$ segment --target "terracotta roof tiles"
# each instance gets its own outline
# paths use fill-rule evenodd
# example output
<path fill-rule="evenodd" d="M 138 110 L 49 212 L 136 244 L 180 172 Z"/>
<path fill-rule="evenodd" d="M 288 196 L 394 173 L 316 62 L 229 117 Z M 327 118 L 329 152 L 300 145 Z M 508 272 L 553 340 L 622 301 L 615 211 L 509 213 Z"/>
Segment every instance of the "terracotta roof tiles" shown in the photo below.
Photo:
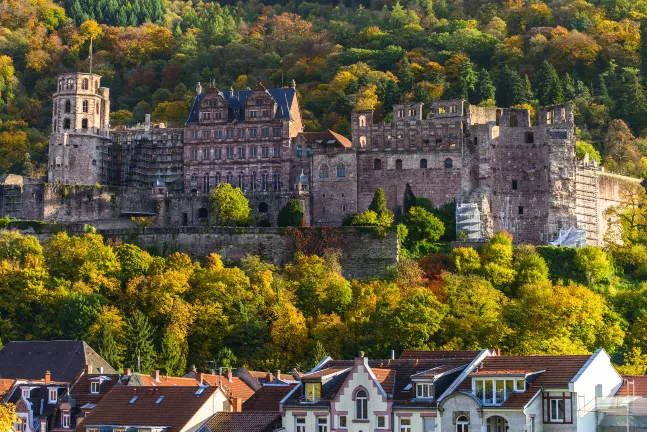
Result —
<path fill-rule="evenodd" d="M 275 426 L 281 425 L 281 415 L 277 410 L 276 412 L 219 412 L 210 420 L 202 430 L 204 432 L 206 428 L 211 432 L 238 432 L 242 431 L 249 432 L 258 432 L 273 431 Z"/>
<path fill-rule="evenodd" d="M 628 375 L 623 377 L 623 382 L 621 386 L 615 396 L 632 396 L 647 397 L 647 376 L 635 375 Z"/>

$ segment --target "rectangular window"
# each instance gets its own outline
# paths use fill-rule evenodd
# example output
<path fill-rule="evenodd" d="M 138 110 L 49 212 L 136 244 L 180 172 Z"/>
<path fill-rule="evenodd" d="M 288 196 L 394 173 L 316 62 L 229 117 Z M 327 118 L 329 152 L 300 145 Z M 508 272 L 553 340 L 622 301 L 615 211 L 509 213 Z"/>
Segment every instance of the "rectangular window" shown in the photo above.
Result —
<path fill-rule="evenodd" d="M 512 180 L 512 189 L 515 190 L 518 188 L 518 184 L 517 180 Z"/>
<path fill-rule="evenodd" d="M 226 138 L 233 138 L 234 136 L 234 130 L 232 129 L 227 129 L 226 132 Z"/>
<path fill-rule="evenodd" d="M 210 139 L 211 137 L 211 131 L 209 130 L 203 130 L 202 133 L 202 138 L 205 139 Z"/>
<path fill-rule="evenodd" d="M 193 149 L 191 153 L 191 159 L 194 160 L 198 160 L 199 155 L 198 157 L 199 151 L 197 149 Z"/>
<path fill-rule="evenodd" d="M 318 417 L 317 420 L 317 432 L 328 432 L 328 419 L 325 417 Z"/>
<path fill-rule="evenodd" d="M 340 415 L 338 419 L 338 427 L 342 429 L 346 429 L 347 427 L 347 417 L 344 415 Z"/>
<path fill-rule="evenodd" d="M 227 159 L 234 159 L 234 148 L 229 147 L 229 148 L 225 149 L 227 150 Z"/>
<path fill-rule="evenodd" d="M 564 422 L 564 413 L 565 401 L 562 399 L 550 399 L 550 422 Z"/>
<path fill-rule="evenodd" d="M 261 136 L 264 137 L 269 137 L 269 128 L 262 128 L 261 131 Z"/>
<path fill-rule="evenodd" d="M 519 215 L 523 215 L 524 213 L 524 208 L 523 206 L 519 206 L 518 209 L 518 213 Z"/>
<path fill-rule="evenodd" d="M 410 432 L 412 431 L 411 426 L 411 420 L 407 418 L 401 418 L 400 421 L 400 432 Z"/>
<path fill-rule="evenodd" d="M 62 416 L 62 427 L 65 428 L 69 428 L 70 426 L 70 416 L 69 412 L 65 412 Z"/>
<path fill-rule="evenodd" d="M 321 383 L 306 383 L 305 388 L 305 397 L 306 401 L 311 402 L 315 402 L 319 400 L 321 396 Z"/>
<path fill-rule="evenodd" d="M 535 417 L 530 417 L 529 432 L 535 432 Z"/>
<path fill-rule="evenodd" d="M 262 157 L 264 158 L 268 158 L 269 156 L 269 147 L 265 146 L 263 147 L 262 148 Z"/>
<path fill-rule="evenodd" d="M 381 415 L 377 416 L 377 422 L 376 420 L 377 428 L 380 429 L 385 429 L 386 427 L 386 418 L 384 415 Z"/>
<path fill-rule="evenodd" d="M 55 388 L 51 388 L 49 389 L 48 390 L 48 403 L 51 404 L 55 404 L 57 401 L 58 391 L 59 390 Z"/>
<path fill-rule="evenodd" d="M 436 427 L 436 419 L 432 417 L 426 417 L 424 418 L 423 419 L 423 432 L 434 432 Z"/>
<path fill-rule="evenodd" d="M 306 157 L 310 157 L 311 153 L 311 149 L 312 148 L 308 147 L 306 149 Z"/>
<path fill-rule="evenodd" d="M 419 398 L 423 398 L 428 399 L 433 398 L 433 392 L 432 394 L 433 386 L 431 383 L 420 383 L 416 385 L 416 397 Z"/>
<path fill-rule="evenodd" d="M 90 383 L 90 393 L 97 394 L 100 392 L 100 382 L 94 381 Z"/>
<path fill-rule="evenodd" d="M 268 110 L 263 110 L 262 112 L 262 116 L 266 118 L 269 117 L 270 113 L 270 111 Z"/>
<path fill-rule="evenodd" d="M 222 153 L 220 148 L 218 148 L 214 150 L 214 159 L 218 160 L 221 159 Z"/>
<path fill-rule="evenodd" d="M 274 128 L 273 131 L 273 136 L 276 137 L 281 137 L 281 128 Z"/>
<path fill-rule="evenodd" d="M 306 419 L 302 417 L 298 417 L 300 418 L 296 418 L 296 432 L 306 432 Z"/>
<path fill-rule="evenodd" d="M 249 133 L 248 136 L 251 137 L 255 137 L 253 138 L 257 137 L 257 129 L 253 128 L 255 129 L 249 129 Z"/>
<path fill-rule="evenodd" d="M 250 113 L 250 118 L 257 118 L 258 116 L 258 111 L 256 110 L 251 110 L 249 111 Z"/>
<path fill-rule="evenodd" d="M 191 135 L 192 139 L 197 139 L 198 137 L 198 131 L 194 131 L 196 130 L 192 131 L 191 130 Z"/>
<path fill-rule="evenodd" d="M 296 148 L 296 156 L 298 157 L 302 157 L 302 153 L 303 153 L 301 145 L 297 145 Z"/>
<path fill-rule="evenodd" d="M 245 130 L 241 128 L 242 129 L 238 129 L 237 137 L 238 136 L 240 138 L 244 138 L 245 136 Z"/>
<path fill-rule="evenodd" d="M 251 147 L 250 150 L 250 158 L 256 158 L 258 157 L 257 153 L 258 148 L 256 147 Z"/>
<path fill-rule="evenodd" d="M 246 149 L 244 148 L 238 148 L 238 155 L 239 159 L 245 159 L 246 157 Z"/>
<path fill-rule="evenodd" d="M 276 157 L 280 157 L 281 155 L 281 147 L 279 146 L 275 146 L 273 150 L 273 156 Z"/>

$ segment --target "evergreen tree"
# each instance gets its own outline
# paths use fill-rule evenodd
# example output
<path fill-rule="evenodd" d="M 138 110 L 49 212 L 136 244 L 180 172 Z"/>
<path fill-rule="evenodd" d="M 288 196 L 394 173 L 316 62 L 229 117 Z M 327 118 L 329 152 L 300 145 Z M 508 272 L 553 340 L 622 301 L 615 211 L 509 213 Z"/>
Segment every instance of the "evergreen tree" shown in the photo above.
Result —
<path fill-rule="evenodd" d="M 521 78 L 519 74 L 506 65 L 502 70 L 498 78 L 496 94 L 497 105 L 503 107 L 509 107 L 515 105 L 529 103 L 530 99 L 528 93 L 525 80 Z"/>
<path fill-rule="evenodd" d="M 172 331 L 166 330 L 162 338 L 158 365 L 161 370 L 166 372 L 166 374 L 173 376 L 182 375 L 186 369 L 186 360 L 182 354 L 182 347 Z"/>
<path fill-rule="evenodd" d="M 477 90 L 476 104 L 485 102 L 489 100 L 495 100 L 495 95 L 496 89 L 492 82 L 489 72 L 485 69 L 482 69 L 479 75 L 479 80 Z"/>
<path fill-rule="evenodd" d="M 640 34 L 640 50 L 642 70 L 643 75 L 647 74 L 647 18 L 642 18 L 640 28 L 641 29 Z"/>
<path fill-rule="evenodd" d="M 564 103 L 564 98 L 563 89 L 561 81 L 555 69 L 548 61 L 544 60 L 537 73 L 535 80 L 536 95 L 541 106 L 549 106 Z"/>
<path fill-rule="evenodd" d="M 576 86 L 575 81 L 570 74 L 566 73 L 563 79 L 563 93 L 565 101 L 572 101 L 576 96 Z M 580 81 L 577 82 L 580 83 Z"/>
<path fill-rule="evenodd" d="M 292 198 L 286 204 L 279 212 L 277 219 L 277 224 L 279 227 L 296 226 L 303 226 L 303 221 L 304 213 L 299 203 L 296 199 Z"/>
<path fill-rule="evenodd" d="M 127 321 L 126 335 L 127 347 L 125 362 L 125 366 L 142 373 L 151 373 L 155 364 L 155 349 L 153 341 L 154 331 L 147 318 L 141 311 L 135 311 Z"/>
<path fill-rule="evenodd" d="M 406 213 L 411 207 L 416 206 L 416 202 L 417 198 L 416 197 L 412 191 L 411 185 L 407 183 L 406 187 L 405 188 L 403 204 L 403 212 Z"/>
<path fill-rule="evenodd" d="M 384 213 L 389 211 L 386 205 L 386 199 L 384 190 L 382 188 L 378 188 L 375 193 L 371 203 L 368 209 L 375 212 L 378 216 Z"/>
<path fill-rule="evenodd" d="M 647 124 L 645 117 L 647 114 L 647 98 L 643 87 L 640 82 L 640 70 L 633 68 L 623 68 L 620 72 L 620 77 L 618 81 L 618 86 L 615 91 L 616 95 L 616 116 L 628 122 L 635 133 L 640 132 Z"/>
<path fill-rule="evenodd" d="M 115 338 L 114 332 L 107 321 L 103 321 L 97 335 L 96 350 L 98 354 L 102 357 L 112 366 L 116 369 L 121 368 L 123 359 L 121 351 Z"/>
<path fill-rule="evenodd" d="M 237 358 L 230 348 L 226 347 L 222 347 L 218 352 L 216 358 L 217 365 L 220 367 L 231 368 L 235 366 L 237 362 Z"/>
<path fill-rule="evenodd" d="M 606 82 L 606 78 L 605 74 L 600 74 L 595 82 L 594 91 L 594 95 L 598 103 L 612 108 L 612 99 L 610 98 Z"/>

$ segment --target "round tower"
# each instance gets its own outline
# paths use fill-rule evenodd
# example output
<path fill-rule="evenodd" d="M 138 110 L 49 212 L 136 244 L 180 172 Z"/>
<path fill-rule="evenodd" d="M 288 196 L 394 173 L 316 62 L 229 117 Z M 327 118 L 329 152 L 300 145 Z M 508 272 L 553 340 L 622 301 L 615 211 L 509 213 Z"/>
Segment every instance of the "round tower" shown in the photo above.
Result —
<path fill-rule="evenodd" d="M 100 87 L 101 75 L 77 72 L 59 75 L 57 82 L 57 89 L 53 96 L 52 132 L 50 136 L 48 180 L 52 183 L 92 185 L 103 182 L 107 173 L 107 163 L 104 164 L 103 155 L 105 148 L 109 141 L 108 133 L 110 109 L 109 98 L 109 89 Z"/>

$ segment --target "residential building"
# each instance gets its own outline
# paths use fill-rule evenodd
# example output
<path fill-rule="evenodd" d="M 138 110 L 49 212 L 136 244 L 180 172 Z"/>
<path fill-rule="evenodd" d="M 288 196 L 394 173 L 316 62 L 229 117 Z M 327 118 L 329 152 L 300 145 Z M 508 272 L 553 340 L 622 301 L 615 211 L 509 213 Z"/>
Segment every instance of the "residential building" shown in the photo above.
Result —
<path fill-rule="evenodd" d="M 232 406 L 224 393 L 219 387 L 199 386 L 177 386 L 141 387 L 116 386 L 97 404 L 77 427 L 76 431 L 93 432 L 124 432 L 132 428 L 139 430 L 146 430 L 158 432 L 183 432 L 198 429 L 217 412 L 224 411 L 231 411 Z"/>
<path fill-rule="evenodd" d="M 41 379 L 17 380 L 5 397 L 5 401 L 15 405 L 16 409 L 16 415 L 19 420 L 14 426 L 14 431 L 26 432 L 47 431 L 60 401 L 67 393 L 68 382 L 56 381 L 52 380 L 50 372 L 46 371 Z M 61 420 L 68 423 L 71 421 L 69 414 Z"/>
<path fill-rule="evenodd" d="M 242 410 L 244 412 L 280 412 L 280 403 L 296 386 L 298 382 L 286 383 L 273 383 L 275 382 L 265 384 L 243 403 Z"/>
<path fill-rule="evenodd" d="M 115 370 L 84 341 L 76 341 L 63 340 L 59 341 L 16 341 L 8 342 L 0 351 L 0 378 L 17 378 L 31 380 L 42 379 L 48 370 L 52 381 L 71 383 L 82 370 L 86 370 L 89 365 L 96 372 L 108 374 L 116 374 Z"/>
<path fill-rule="evenodd" d="M 281 417 L 279 412 L 219 412 L 210 419 L 198 432 L 276 432 L 281 429 Z"/>

